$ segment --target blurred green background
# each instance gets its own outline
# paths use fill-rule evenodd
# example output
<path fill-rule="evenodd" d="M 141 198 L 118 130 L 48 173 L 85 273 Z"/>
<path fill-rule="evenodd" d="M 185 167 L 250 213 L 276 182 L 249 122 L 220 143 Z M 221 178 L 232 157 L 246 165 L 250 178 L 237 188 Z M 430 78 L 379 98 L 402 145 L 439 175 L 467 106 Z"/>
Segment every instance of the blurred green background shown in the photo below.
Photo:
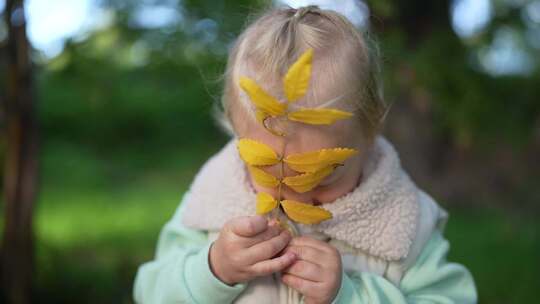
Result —
<path fill-rule="evenodd" d="M 170 217 L 200 166 L 227 141 L 227 137 L 217 128 L 210 115 L 211 106 L 219 99 L 221 87 L 219 79 L 224 67 L 228 48 L 250 14 L 262 8 L 269 1 L 175 0 L 118 1 L 43 1 L 26 1 L 33 52 L 36 96 L 41 137 L 40 191 L 35 214 L 37 275 L 36 301 L 46 303 L 130 303 L 133 279 L 138 265 L 152 258 L 159 230 Z M 372 17 L 363 21 L 374 35 L 380 47 L 386 98 L 392 106 L 384 133 L 395 143 L 406 168 L 415 181 L 451 212 L 447 233 L 451 246 L 450 259 L 465 264 L 474 274 L 482 303 L 533 303 L 536 299 L 540 265 L 540 94 L 540 1 L 512 0 L 401 1 L 378 0 L 364 3 Z M 51 43 L 42 38 L 56 29 L 68 28 L 71 19 L 79 20 L 78 30 L 64 35 Z M 0 46 L 5 46 L 6 23 L 0 24 Z M 76 4 L 85 5 L 82 15 L 71 13 Z M 0 67 L 3 71 L 7 63 L 2 59 Z"/>

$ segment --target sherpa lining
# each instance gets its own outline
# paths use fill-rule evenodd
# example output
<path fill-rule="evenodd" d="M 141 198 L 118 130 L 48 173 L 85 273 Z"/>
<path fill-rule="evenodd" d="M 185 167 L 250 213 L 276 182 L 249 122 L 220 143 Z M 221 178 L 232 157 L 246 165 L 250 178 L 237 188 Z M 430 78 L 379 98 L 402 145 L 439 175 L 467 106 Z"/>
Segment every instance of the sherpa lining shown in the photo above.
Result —
<path fill-rule="evenodd" d="M 316 225 L 310 225 L 312 229 L 344 242 L 371 255 L 390 261 L 400 260 L 407 256 L 416 232 L 419 212 L 419 191 L 401 167 L 397 153 L 390 143 L 380 135 L 375 142 L 374 148 L 364 168 L 362 181 L 354 190 L 330 203 L 326 203 L 320 206 L 333 213 L 333 218 Z M 250 184 L 245 165 L 239 156 L 236 147 L 237 138 L 233 138 L 215 155 L 205 163 L 195 178 L 189 190 L 190 194 L 185 201 L 185 211 L 182 221 L 185 226 L 202 230 L 215 231 L 221 229 L 225 222 L 234 217 L 255 214 L 256 194 Z"/>

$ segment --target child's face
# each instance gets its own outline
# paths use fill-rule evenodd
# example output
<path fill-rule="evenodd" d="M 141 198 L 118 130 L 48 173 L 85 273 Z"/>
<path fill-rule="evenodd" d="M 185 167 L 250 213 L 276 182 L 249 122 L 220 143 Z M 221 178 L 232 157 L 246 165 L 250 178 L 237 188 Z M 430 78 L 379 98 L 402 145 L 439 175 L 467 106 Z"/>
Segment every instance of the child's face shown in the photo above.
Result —
<path fill-rule="evenodd" d="M 360 152 L 346 161 L 344 165 L 337 168 L 316 187 L 310 191 L 303 193 L 298 193 L 284 185 L 281 190 L 282 198 L 315 204 L 331 202 L 356 188 L 360 180 L 365 157 L 370 147 L 369 142 L 364 139 L 357 123 L 344 121 L 337 122 L 330 126 L 325 125 L 319 126 L 309 125 L 288 121 L 287 125 L 289 130 L 285 138 L 274 135 L 269 132 L 258 122 L 244 120 L 235 124 L 237 135 L 241 138 L 250 138 L 261 142 L 269 146 L 279 154 L 286 156 L 292 154 L 309 152 L 325 148 L 347 147 L 356 149 Z M 277 198 L 278 188 L 266 188 L 258 185 L 250 175 L 250 180 L 253 187 L 257 192 L 262 191 L 270 194 Z M 280 177 L 281 163 L 260 168 L 276 177 Z M 284 177 L 299 174 L 284 164 Z M 284 154 L 282 150 L 284 143 L 286 143 Z"/>

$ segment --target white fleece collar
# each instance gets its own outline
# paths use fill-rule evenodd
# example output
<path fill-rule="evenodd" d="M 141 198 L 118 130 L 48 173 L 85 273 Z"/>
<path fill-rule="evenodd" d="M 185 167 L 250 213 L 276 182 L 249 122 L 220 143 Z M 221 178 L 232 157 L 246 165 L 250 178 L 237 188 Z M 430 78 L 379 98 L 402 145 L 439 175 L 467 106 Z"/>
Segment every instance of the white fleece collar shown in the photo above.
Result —
<path fill-rule="evenodd" d="M 330 203 L 320 205 L 333 214 L 333 218 L 310 227 L 314 230 L 346 243 L 369 254 L 390 261 L 406 258 L 415 235 L 419 212 L 418 189 L 402 169 L 396 152 L 390 143 L 382 137 L 377 137 L 372 153 L 365 166 L 361 183 L 354 190 Z M 235 137 L 225 147 L 206 162 L 195 178 L 185 199 L 185 212 L 182 220 L 184 225 L 191 228 L 213 231 L 220 230 L 226 221 L 234 217 L 255 214 L 256 194 L 250 184 L 245 165 L 238 155 Z"/>

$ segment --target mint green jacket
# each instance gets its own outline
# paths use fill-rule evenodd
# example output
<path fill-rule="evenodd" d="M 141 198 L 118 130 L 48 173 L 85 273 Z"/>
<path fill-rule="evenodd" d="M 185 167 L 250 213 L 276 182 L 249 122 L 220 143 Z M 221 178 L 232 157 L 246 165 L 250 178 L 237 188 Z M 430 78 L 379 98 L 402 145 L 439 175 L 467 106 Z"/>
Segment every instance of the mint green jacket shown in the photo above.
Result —
<path fill-rule="evenodd" d="M 140 266 L 135 279 L 134 288 L 134 298 L 136 303 L 192 303 L 217 304 L 230 303 L 241 294 L 249 283 L 243 283 L 229 286 L 215 277 L 209 267 L 208 256 L 210 244 L 207 232 L 185 227 L 181 223 L 184 204 L 180 204 L 172 219 L 164 226 L 160 234 L 155 259 Z M 391 303 L 395 304 L 416 303 L 477 303 L 476 289 L 472 276 L 466 268 L 459 264 L 448 262 L 446 258 L 450 246 L 439 230 L 435 230 L 414 264 L 405 273 L 398 286 L 375 274 L 364 272 L 343 272 L 341 286 L 333 303 L 369 303 L 374 304 Z"/>

